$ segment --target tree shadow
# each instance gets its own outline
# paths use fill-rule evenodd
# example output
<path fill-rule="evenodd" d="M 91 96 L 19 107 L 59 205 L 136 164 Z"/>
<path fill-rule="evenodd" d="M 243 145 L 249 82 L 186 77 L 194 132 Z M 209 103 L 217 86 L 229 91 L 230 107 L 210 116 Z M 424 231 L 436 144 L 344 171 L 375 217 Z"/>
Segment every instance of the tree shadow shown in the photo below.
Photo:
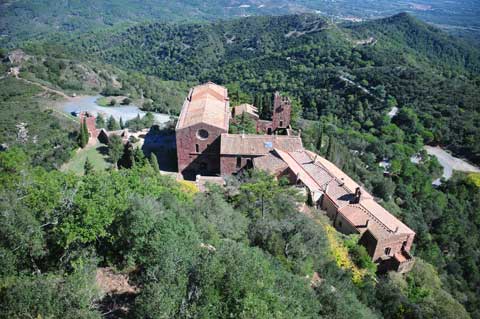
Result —
<path fill-rule="evenodd" d="M 119 294 L 113 293 L 115 294 L 108 294 L 100 300 L 98 304 L 99 308 L 103 315 L 103 318 L 109 319 L 128 318 L 128 313 L 134 301 L 136 294 L 132 293 L 123 293 Z"/>
<path fill-rule="evenodd" d="M 108 146 L 104 145 L 101 145 L 96 148 L 97 151 L 104 156 L 108 156 Z"/>
<path fill-rule="evenodd" d="M 161 130 L 157 127 L 153 127 L 145 136 L 142 150 L 147 158 L 153 153 L 156 155 L 160 170 L 170 172 L 177 172 L 177 166 L 176 141 L 174 131 L 170 130 Z"/>

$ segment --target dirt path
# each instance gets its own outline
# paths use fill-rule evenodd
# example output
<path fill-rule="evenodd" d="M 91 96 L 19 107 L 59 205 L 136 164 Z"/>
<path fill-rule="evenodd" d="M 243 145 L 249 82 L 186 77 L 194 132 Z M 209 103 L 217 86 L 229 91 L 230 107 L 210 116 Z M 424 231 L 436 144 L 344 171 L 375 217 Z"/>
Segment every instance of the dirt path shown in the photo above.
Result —
<path fill-rule="evenodd" d="M 39 83 L 35 82 L 16 76 L 16 78 L 25 82 L 39 87 L 45 90 L 46 91 L 59 95 L 65 98 L 66 99 L 71 100 L 72 98 L 63 92 L 58 90 L 53 89 Z"/>
<path fill-rule="evenodd" d="M 28 80 L 20 77 L 21 76 L 15 75 L 16 80 L 17 79 L 36 86 L 41 88 L 45 91 L 56 94 L 68 100 L 72 100 L 73 98 L 61 91 L 53 89 L 39 83 Z M 48 107 L 48 108 L 57 114 L 70 120 L 76 123 L 78 123 L 78 121 L 66 114 L 58 110 L 53 107 Z M 0 78 L 1 79 L 6 77 L 4 76 Z"/>

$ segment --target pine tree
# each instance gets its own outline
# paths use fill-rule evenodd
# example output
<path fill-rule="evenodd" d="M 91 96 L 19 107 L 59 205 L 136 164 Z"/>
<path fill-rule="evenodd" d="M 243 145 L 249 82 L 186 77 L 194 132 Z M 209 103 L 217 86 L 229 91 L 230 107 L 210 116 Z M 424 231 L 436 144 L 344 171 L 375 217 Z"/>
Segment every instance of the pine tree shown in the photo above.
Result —
<path fill-rule="evenodd" d="M 113 131 L 118 130 L 120 129 L 119 125 L 113 116 L 110 116 L 107 122 L 107 128 L 109 131 Z"/>
<path fill-rule="evenodd" d="M 155 154 L 155 153 L 152 152 L 150 157 L 150 161 L 153 168 L 156 173 L 159 173 L 160 171 L 158 163 L 158 160 Z"/>
<path fill-rule="evenodd" d="M 100 114 L 98 114 L 96 120 L 96 127 L 99 128 L 105 128 L 106 125 L 104 117 Z"/>
<path fill-rule="evenodd" d="M 140 147 L 136 147 L 133 152 L 134 160 L 136 165 L 143 166 L 150 162 L 149 161 L 145 156 L 141 148 Z"/>
<path fill-rule="evenodd" d="M 111 161 L 114 166 L 114 168 L 117 168 L 117 164 L 120 159 L 123 155 L 124 149 L 123 143 L 121 137 L 117 135 L 112 135 L 109 140 L 109 146 L 108 144 L 109 152 L 109 156 Z"/>
<path fill-rule="evenodd" d="M 87 156 L 84 166 L 84 175 L 90 175 L 94 172 L 94 168 L 92 163 L 90 161 L 88 157 Z"/>

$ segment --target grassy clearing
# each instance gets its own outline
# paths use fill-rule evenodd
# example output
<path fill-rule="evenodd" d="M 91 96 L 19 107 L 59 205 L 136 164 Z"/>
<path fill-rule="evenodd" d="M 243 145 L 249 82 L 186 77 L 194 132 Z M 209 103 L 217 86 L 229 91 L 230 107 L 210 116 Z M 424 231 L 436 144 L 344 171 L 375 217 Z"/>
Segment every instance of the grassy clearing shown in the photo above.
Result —
<path fill-rule="evenodd" d="M 105 144 L 97 143 L 96 145 L 90 146 L 90 145 L 83 149 L 77 152 L 69 162 L 62 166 L 62 171 L 74 173 L 78 175 L 84 175 L 84 165 L 87 157 L 93 165 L 95 171 L 101 171 L 106 169 L 110 167 L 111 163 L 108 162 L 107 147 Z"/>
<path fill-rule="evenodd" d="M 126 98 L 126 96 L 102 96 L 96 100 L 96 104 L 97 104 L 104 107 L 115 106 L 124 105 L 123 102 Z M 114 100 L 116 101 L 115 105 L 113 105 L 111 104 L 112 100 Z"/>
<path fill-rule="evenodd" d="M 97 99 L 96 102 L 99 106 L 105 106 L 103 107 L 110 106 L 110 99 L 109 99 L 106 97 L 101 97 Z"/>

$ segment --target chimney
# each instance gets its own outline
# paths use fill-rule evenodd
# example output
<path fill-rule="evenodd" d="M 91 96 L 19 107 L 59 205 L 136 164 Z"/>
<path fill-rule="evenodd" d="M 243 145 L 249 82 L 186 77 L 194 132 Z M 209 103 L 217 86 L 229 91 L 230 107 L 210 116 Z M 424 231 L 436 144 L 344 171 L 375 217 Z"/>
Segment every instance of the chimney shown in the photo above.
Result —
<path fill-rule="evenodd" d="M 354 197 L 351 201 L 352 204 L 356 204 L 360 202 L 361 196 L 361 192 L 360 187 L 357 187 L 355 191 Z"/>
<path fill-rule="evenodd" d="M 300 128 L 298 131 L 298 136 L 301 137 L 302 131 Z"/>

